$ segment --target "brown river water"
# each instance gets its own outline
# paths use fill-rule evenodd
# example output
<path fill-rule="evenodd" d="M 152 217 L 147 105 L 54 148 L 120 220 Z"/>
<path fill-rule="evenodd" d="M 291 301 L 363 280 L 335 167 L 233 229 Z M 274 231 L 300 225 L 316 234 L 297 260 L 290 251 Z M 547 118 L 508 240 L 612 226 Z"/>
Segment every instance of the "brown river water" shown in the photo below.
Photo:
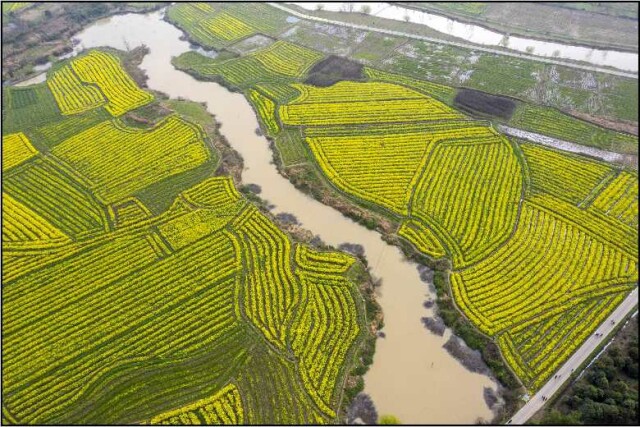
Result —
<path fill-rule="evenodd" d="M 189 43 L 180 39 L 181 31 L 163 20 L 161 11 L 144 15 L 138 14 L 119 15 L 95 23 L 75 36 L 80 42 L 77 49 L 105 46 L 126 50 L 144 44 L 150 48 L 140 67 L 148 74 L 148 87 L 173 97 L 206 103 L 208 110 L 221 125 L 221 132 L 244 159 L 243 183 L 257 183 L 262 189 L 260 196 L 275 206 L 273 213 L 286 212 L 295 215 L 305 228 L 320 236 L 327 243 L 335 246 L 345 242 L 363 245 L 374 277 L 383 279 L 378 299 L 383 309 L 386 338 L 379 338 L 373 364 L 365 377 L 365 390 L 373 399 L 379 414 L 394 414 L 404 423 L 474 423 L 479 417 L 489 421 L 493 416 L 483 397 L 483 387 L 497 388 L 496 382 L 486 376 L 468 371 L 442 347 L 451 334 L 447 330 L 442 338 L 425 329 L 419 318 L 433 313 L 422 305 L 426 299 L 433 298 L 426 283 L 421 281 L 415 264 L 409 263 L 398 249 L 385 243 L 379 234 L 369 230 L 345 217 L 337 211 L 303 194 L 277 172 L 267 140 L 254 132 L 260 126 L 253 110 L 242 94 L 231 92 L 216 83 L 199 81 L 171 66 L 171 58 L 189 50 Z"/>

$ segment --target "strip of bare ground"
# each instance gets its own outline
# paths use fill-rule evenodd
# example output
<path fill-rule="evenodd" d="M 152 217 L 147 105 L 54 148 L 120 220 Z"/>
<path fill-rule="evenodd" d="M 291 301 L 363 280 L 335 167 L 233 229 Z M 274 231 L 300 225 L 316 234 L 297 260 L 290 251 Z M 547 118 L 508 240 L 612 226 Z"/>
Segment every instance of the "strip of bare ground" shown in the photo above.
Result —
<path fill-rule="evenodd" d="M 616 163 L 625 166 L 631 167 L 637 170 L 638 166 L 638 156 L 631 154 L 622 154 L 582 145 L 554 138 L 540 134 L 504 125 L 498 125 L 498 130 L 507 135 L 523 139 L 561 150 L 585 155 L 609 162 Z"/>

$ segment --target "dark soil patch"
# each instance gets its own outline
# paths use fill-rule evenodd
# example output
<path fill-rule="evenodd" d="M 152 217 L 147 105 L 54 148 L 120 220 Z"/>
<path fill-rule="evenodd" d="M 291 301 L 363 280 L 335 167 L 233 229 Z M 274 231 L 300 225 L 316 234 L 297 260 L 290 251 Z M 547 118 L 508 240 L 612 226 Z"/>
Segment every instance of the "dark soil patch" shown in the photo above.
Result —
<path fill-rule="evenodd" d="M 243 189 L 254 194 L 260 194 L 261 192 L 262 191 L 260 186 L 256 184 L 251 183 L 243 186 Z"/>
<path fill-rule="evenodd" d="M 347 424 L 362 424 L 373 425 L 377 423 L 378 415 L 375 406 L 371 398 L 366 393 L 361 393 L 356 395 L 347 411 Z"/>
<path fill-rule="evenodd" d="M 422 317 L 421 320 L 424 326 L 433 333 L 440 336 L 443 336 L 446 327 L 443 321 L 440 317 L 437 316 L 433 317 Z"/>
<path fill-rule="evenodd" d="M 420 279 L 424 282 L 429 284 L 433 282 L 434 271 L 430 268 L 426 266 L 422 265 L 418 265 L 417 268 L 420 275 Z"/>
<path fill-rule="evenodd" d="M 473 372 L 489 375 L 491 373 L 484 361 L 481 354 L 478 350 L 474 350 L 465 345 L 464 342 L 454 335 L 453 334 L 443 346 L 452 356 L 462 363 L 464 367 Z"/>
<path fill-rule="evenodd" d="M 495 393 L 493 389 L 489 387 L 484 387 L 483 392 L 483 396 L 486 403 L 489 408 L 493 410 L 497 402 L 498 404 L 498 397 Z"/>
<path fill-rule="evenodd" d="M 504 97 L 490 95 L 483 92 L 469 89 L 460 89 L 457 94 L 454 100 L 454 105 L 463 110 L 472 113 L 479 113 L 484 115 L 488 115 L 501 118 L 508 120 L 512 115 L 516 107 L 515 101 Z"/>
<path fill-rule="evenodd" d="M 299 225 L 299 221 L 297 219 L 293 214 L 287 213 L 278 213 L 275 217 L 278 221 L 284 224 L 288 225 L 290 224 L 295 225 Z"/>
<path fill-rule="evenodd" d="M 309 72 L 308 78 L 303 82 L 312 85 L 322 87 L 330 86 L 342 80 L 364 80 L 363 69 L 363 65 L 361 64 L 339 56 L 331 55 L 313 66 Z"/>
<path fill-rule="evenodd" d="M 318 248 L 325 246 L 325 244 L 323 240 L 317 235 L 315 235 L 309 242 L 313 247 Z"/>
<path fill-rule="evenodd" d="M 344 251 L 348 252 L 357 256 L 363 256 L 364 254 L 364 248 L 362 245 L 358 244 L 347 243 L 343 243 L 338 246 L 338 249 Z"/>

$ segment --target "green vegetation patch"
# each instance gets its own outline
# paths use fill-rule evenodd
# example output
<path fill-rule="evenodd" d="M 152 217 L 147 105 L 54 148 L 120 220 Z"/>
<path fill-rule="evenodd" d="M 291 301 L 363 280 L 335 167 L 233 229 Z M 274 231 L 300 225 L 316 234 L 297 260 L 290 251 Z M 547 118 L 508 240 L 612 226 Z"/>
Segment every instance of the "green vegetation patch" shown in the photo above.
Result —
<path fill-rule="evenodd" d="M 638 153 L 638 137 L 631 135 L 603 128 L 569 116 L 555 109 L 523 103 L 519 105 L 509 123 L 512 126 L 580 144 L 623 153 Z"/>
<path fill-rule="evenodd" d="M 280 154 L 283 163 L 285 167 L 304 163 L 308 161 L 306 147 L 304 141 L 298 129 L 289 129 L 284 130 L 277 136 L 275 144 L 277 149 Z"/>

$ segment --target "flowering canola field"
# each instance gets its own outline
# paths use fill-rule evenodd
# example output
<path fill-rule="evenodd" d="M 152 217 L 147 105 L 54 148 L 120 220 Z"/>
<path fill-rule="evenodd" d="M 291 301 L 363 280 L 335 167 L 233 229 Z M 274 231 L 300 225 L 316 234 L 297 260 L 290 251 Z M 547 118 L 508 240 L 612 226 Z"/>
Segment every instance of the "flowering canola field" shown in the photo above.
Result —
<path fill-rule="evenodd" d="M 453 99 L 454 89 L 365 67 L 365 81 L 341 81 L 328 87 L 316 87 L 303 83 L 306 74 L 286 79 L 280 70 L 261 68 L 259 73 L 244 77 L 232 69 L 271 52 L 266 48 L 245 56 L 220 62 L 190 54 L 176 60 L 179 66 L 205 76 L 220 78 L 245 91 L 267 133 L 278 142 L 282 135 L 301 134 L 301 147 L 329 184 L 368 208 L 373 208 L 399 223 L 397 234 L 427 256 L 451 259 L 450 282 L 455 304 L 478 329 L 496 340 L 508 365 L 527 388 L 534 391 L 546 381 L 638 283 L 638 173 L 604 163 L 533 144 L 512 142 L 483 121 L 474 121 L 440 101 Z M 265 98 L 278 105 L 274 110 Z"/>
<path fill-rule="evenodd" d="M 329 251 L 318 251 L 295 242 L 268 217 L 238 193 L 230 177 L 209 175 L 186 186 L 180 179 L 208 162 L 217 165 L 219 154 L 208 145 L 202 128 L 173 113 L 146 130 L 127 126 L 122 113 L 154 98 L 136 85 L 112 53 L 93 51 L 50 72 L 48 80 L 36 88 L 39 97 L 57 100 L 47 105 L 46 117 L 27 126 L 13 119 L 34 106 L 29 102 L 5 102 L 29 96 L 8 86 L 2 108 L 8 129 L 23 127 L 22 131 L 3 134 L 3 278 L 3 423 L 24 424 L 219 424 L 324 424 L 336 420 L 344 382 L 366 332 L 362 296 L 350 273 L 358 262 L 351 255 Z M 167 181 L 183 187 L 168 208 L 159 213 L 147 206 L 145 191 Z"/>

